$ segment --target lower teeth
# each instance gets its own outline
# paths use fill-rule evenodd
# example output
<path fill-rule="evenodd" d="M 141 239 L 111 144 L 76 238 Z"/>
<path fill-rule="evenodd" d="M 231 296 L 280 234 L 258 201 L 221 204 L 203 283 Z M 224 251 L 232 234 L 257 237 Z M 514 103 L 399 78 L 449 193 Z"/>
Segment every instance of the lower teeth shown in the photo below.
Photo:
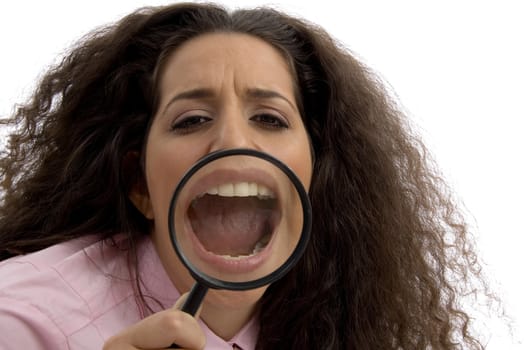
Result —
<path fill-rule="evenodd" d="M 267 243 L 262 243 L 264 242 L 259 241 L 255 246 L 253 250 L 252 254 L 256 254 L 262 251 L 265 247 Z"/>
<path fill-rule="evenodd" d="M 269 241 L 269 237 L 264 237 L 259 241 L 258 241 L 254 247 L 252 252 L 249 254 L 245 255 L 245 254 L 238 255 L 232 256 L 234 255 L 221 255 L 224 259 L 238 260 L 253 256 L 257 254 L 263 250 L 267 245 Z"/>

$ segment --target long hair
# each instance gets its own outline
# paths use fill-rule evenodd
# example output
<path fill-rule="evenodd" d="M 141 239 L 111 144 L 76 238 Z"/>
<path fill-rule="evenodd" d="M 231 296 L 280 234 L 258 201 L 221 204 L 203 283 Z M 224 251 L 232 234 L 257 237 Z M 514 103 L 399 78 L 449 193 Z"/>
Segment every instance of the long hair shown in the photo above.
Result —
<path fill-rule="evenodd" d="M 0 158 L 2 195 L 0 209 L 0 259 L 28 253 L 83 235 L 97 233 L 103 240 L 121 232 L 128 234 L 133 256 L 134 242 L 149 232 L 149 223 L 128 200 L 128 191 L 143 176 L 140 163 L 126 156 L 132 152 L 142 154 L 150 123 L 157 107 L 157 75 L 169 54 L 185 41 L 208 32 L 240 32 L 259 37 L 278 49 L 288 61 L 299 89 L 297 98 L 305 125 L 310 136 L 315 159 L 310 195 L 314 213 L 312 239 L 302 260 L 286 277 L 270 286 L 260 302 L 258 349 L 428 349 L 482 348 L 470 332 L 470 317 L 458 307 L 458 294 L 471 278 L 478 278 L 478 265 L 464 221 L 452 200 L 446 186 L 429 161 L 425 147 L 413 133 L 404 116 L 376 76 L 318 26 L 271 9 L 240 10 L 229 12 L 215 4 L 184 4 L 138 10 L 115 24 L 91 33 L 80 41 L 61 62 L 44 76 L 30 101 L 3 123 L 17 126 Z"/>

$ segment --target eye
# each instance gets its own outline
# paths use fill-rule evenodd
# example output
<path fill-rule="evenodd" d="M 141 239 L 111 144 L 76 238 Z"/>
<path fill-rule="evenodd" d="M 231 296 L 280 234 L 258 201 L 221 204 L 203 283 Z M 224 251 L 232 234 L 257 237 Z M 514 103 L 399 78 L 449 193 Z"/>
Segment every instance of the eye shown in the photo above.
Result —
<path fill-rule="evenodd" d="M 251 117 L 250 120 L 259 124 L 264 128 L 273 129 L 285 129 L 290 128 L 285 118 L 271 113 L 260 113 Z"/>
<path fill-rule="evenodd" d="M 201 115 L 191 115 L 187 116 L 178 118 L 171 127 L 172 131 L 182 134 L 191 132 L 198 129 L 213 119 L 209 117 Z"/>

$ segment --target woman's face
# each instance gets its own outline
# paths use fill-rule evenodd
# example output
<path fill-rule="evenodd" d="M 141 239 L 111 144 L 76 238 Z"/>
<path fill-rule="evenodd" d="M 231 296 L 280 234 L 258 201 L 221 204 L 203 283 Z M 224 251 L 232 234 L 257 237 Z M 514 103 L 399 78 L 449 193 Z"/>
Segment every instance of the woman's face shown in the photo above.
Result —
<path fill-rule="evenodd" d="M 235 33 L 214 33 L 199 36 L 183 44 L 167 60 L 160 76 L 159 87 L 159 106 L 154 117 L 148 137 L 145 158 L 145 176 L 147 193 L 132 193 L 131 198 L 143 213 L 154 222 L 152 238 L 165 269 L 175 285 L 182 292 L 189 290 L 194 282 L 177 257 L 171 245 L 167 225 L 169 204 L 174 189 L 183 175 L 197 160 L 213 151 L 235 148 L 249 148 L 269 153 L 289 166 L 301 180 L 305 188 L 309 188 L 312 172 L 312 163 L 308 136 L 302 121 L 295 98 L 295 85 L 288 64 L 277 50 L 262 40 L 248 35 Z M 196 214 L 189 208 L 182 219 L 199 240 L 189 239 L 190 244 L 195 244 L 196 259 L 203 259 L 202 264 L 206 265 L 213 261 L 219 262 L 215 268 L 219 273 L 231 274 L 227 267 L 232 256 L 243 259 L 254 252 L 238 251 L 245 237 L 240 233 L 229 235 L 230 229 L 245 225 L 266 226 L 257 223 L 265 215 L 240 212 L 253 204 L 248 204 L 249 199 L 232 199 L 215 195 L 208 203 L 196 205 L 204 210 L 214 210 L 214 214 Z M 254 175 L 253 165 L 231 165 L 231 170 L 219 169 L 228 166 L 226 162 L 210 169 L 206 187 L 199 190 L 213 192 L 222 185 L 264 182 L 261 174 Z M 265 289 L 261 289 L 239 293 L 233 298 L 233 292 L 211 290 L 204 303 L 234 307 L 253 307 Z M 282 259 L 287 252 L 287 238 L 267 244 L 265 259 Z M 205 229 L 216 226 L 219 233 L 215 236 L 197 232 Z M 262 174 L 272 174 L 272 169 L 258 162 Z M 203 251 L 217 255 L 210 260 L 203 258 Z M 197 223 L 199 217 L 206 217 L 207 223 Z M 197 199 L 204 193 L 193 193 Z M 228 210 L 235 210 L 237 214 L 230 214 Z M 241 217 L 241 224 L 233 222 Z M 262 183 L 258 187 L 271 186 Z M 243 272 L 250 273 L 248 267 Z"/>

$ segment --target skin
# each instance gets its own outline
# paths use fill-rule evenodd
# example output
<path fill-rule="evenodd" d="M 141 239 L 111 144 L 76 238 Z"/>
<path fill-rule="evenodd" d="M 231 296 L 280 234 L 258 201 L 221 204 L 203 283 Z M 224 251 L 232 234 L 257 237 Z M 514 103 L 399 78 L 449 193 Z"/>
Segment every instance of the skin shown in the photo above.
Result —
<path fill-rule="evenodd" d="M 308 136 L 303 124 L 295 98 L 295 84 L 288 65 L 280 52 L 262 40 L 248 35 L 236 33 L 213 33 L 199 36 L 185 43 L 170 56 L 162 72 L 159 84 L 160 102 L 148 136 L 145 158 L 145 186 L 137 186 L 130 195 L 130 199 L 145 216 L 153 221 L 152 239 L 165 269 L 177 289 L 182 292 L 188 291 L 195 282 L 178 259 L 171 246 L 166 226 L 168 208 L 172 192 L 185 171 L 204 155 L 217 150 L 233 148 L 249 148 L 263 151 L 276 157 L 286 164 L 298 175 L 305 188 L 309 188 L 312 172 L 312 162 Z M 200 316 L 212 331 L 225 339 L 230 339 L 253 316 L 258 301 L 267 288 L 263 287 L 255 290 L 241 292 L 210 290 L 203 303 Z M 132 348 L 160 348 L 159 343 L 132 343 L 138 339 L 134 334 L 159 333 L 158 322 L 174 330 L 167 332 L 175 337 L 167 343 L 175 342 L 189 347 L 200 348 L 203 334 L 193 319 L 174 309 L 153 315 L 128 329 L 111 340 L 111 344 L 126 344 Z"/>

